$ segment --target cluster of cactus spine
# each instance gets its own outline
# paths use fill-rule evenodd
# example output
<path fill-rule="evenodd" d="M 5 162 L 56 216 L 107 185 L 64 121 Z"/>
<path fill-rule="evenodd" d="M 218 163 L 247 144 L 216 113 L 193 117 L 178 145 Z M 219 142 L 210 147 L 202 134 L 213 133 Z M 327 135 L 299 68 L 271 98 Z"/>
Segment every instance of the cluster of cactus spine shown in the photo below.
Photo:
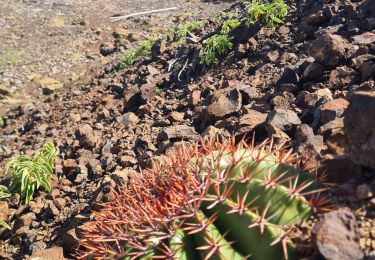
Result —
<path fill-rule="evenodd" d="M 212 141 L 202 146 L 181 147 L 161 163 L 156 163 L 153 168 L 133 176 L 126 187 L 120 187 L 115 200 L 104 205 L 102 209 L 95 213 L 96 220 L 81 242 L 80 258 L 93 257 L 97 259 L 269 259 L 295 258 L 295 247 L 288 237 L 295 223 L 308 219 L 313 212 L 323 208 L 327 202 L 326 197 L 321 195 L 319 185 L 320 179 L 295 167 L 292 154 L 281 148 L 272 149 L 272 142 L 267 142 L 255 147 L 253 143 L 249 145 L 242 142 L 236 146 L 233 139 L 219 143 Z"/>

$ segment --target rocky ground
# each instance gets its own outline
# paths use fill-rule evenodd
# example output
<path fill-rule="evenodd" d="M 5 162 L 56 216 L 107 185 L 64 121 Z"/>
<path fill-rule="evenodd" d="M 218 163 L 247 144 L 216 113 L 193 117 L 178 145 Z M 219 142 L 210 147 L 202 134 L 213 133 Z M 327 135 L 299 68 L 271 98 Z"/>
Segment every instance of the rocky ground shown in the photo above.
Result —
<path fill-rule="evenodd" d="M 52 193 L 38 192 L 28 207 L 22 204 L 18 195 L 0 202 L 0 218 L 12 224 L 12 231 L 2 231 L 2 257 L 12 259 L 21 258 L 27 255 L 49 255 L 71 257 L 87 221 L 91 219 L 91 211 L 97 209 L 99 203 L 113 199 L 112 188 L 126 180 L 128 175 L 141 167 L 148 167 L 151 159 L 162 155 L 181 141 L 193 141 L 213 133 L 219 133 L 225 136 L 250 137 L 255 131 L 257 142 L 272 136 L 278 142 L 288 141 L 308 168 L 325 171 L 331 188 L 332 200 L 336 210 L 317 218 L 313 227 L 309 224 L 300 226 L 306 231 L 299 239 L 311 245 L 309 258 L 344 259 L 375 259 L 375 124 L 373 118 L 375 111 L 375 2 L 368 0 L 345 1 L 335 0 L 289 1 L 290 10 L 284 25 L 277 27 L 275 31 L 260 28 L 256 25 L 249 28 L 241 26 L 233 32 L 235 46 L 230 54 L 221 58 L 219 65 L 209 68 L 199 65 L 198 56 L 202 40 L 219 26 L 219 21 L 211 21 L 204 30 L 195 33 L 195 40 L 176 48 L 157 43 L 153 46 L 152 55 L 141 60 L 129 68 L 121 69 L 113 62 L 106 65 L 94 76 L 90 84 L 71 85 L 48 97 L 44 103 L 29 109 L 22 107 L 11 109 L 4 115 L 5 124 L 0 130 L 0 166 L 11 157 L 21 154 L 31 154 L 49 139 L 61 149 L 52 184 Z M 230 10 L 241 16 L 242 5 L 234 5 Z M 1 183 L 8 184 L 7 176 Z"/>
<path fill-rule="evenodd" d="M 92 79 L 92 75 L 105 64 L 119 58 L 124 50 L 131 47 L 137 42 L 145 39 L 152 34 L 160 34 L 169 28 L 175 27 L 182 22 L 200 17 L 209 17 L 214 15 L 224 8 L 225 4 L 221 3 L 216 4 L 203 2 L 199 0 L 182 1 L 160 0 L 149 0 L 131 1 L 115 0 L 110 2 L 103 0 L 96 1 L 82 0 L 1 0 L 0 14 L 0 115 L 4 115 L 7 109 L 21 104 L 25 107 L 32 108 L 50 92 L 70 85 L 89 84 Z M 109 17 L 177 6 L 176 10 L 162 12 L 147 16 L 141 16 L 112 23 Z"/>

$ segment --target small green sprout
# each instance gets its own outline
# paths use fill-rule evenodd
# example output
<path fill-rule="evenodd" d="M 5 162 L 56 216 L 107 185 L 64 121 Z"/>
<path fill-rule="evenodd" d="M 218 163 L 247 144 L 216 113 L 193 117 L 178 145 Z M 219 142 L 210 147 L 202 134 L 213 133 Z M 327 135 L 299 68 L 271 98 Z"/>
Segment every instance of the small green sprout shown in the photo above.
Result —
<path fill-rule="evenodd" d="M 217 52 L 221 55 L 227 53 L 231 49 L 233 45 L 231 41 L 234 38 L 229 36 L 225 34 L 218 34 L 210 37 L 203 41 L 203 45 L 207 48 L 213 50 Z"/>
<path fill-rule="evenodd" d="M 147 40 L 143 41 L 139 43 L 135 49 L 130 49 L 126 51 L 124 56 L 120 64 L 120 68 L 125 68 L 133 64 L 137 58 L 147 56 L 151 54 L 151 49 L 157 39 L 157 37 L 156 36 L 152 36 Z"/>
<path fill-rule="evenodd" d="M 227 34 L 231 31 L 239 26 L 240 26 L 241 22 L 240 20 L 236 19 L 229 19 L 225 21 L 224 21 L 222 26 L 221 33 L 223 34 Z"/>
<path fill-rule="evenodd" d="M 206 24 L 208 22 L 204 21 L 196 21 L 192 22 L 185 24 L 178 29 L 177 32 L 178 42 L 179 44 L 183 44 L 185 42 L 187 34 L 192 32 L 195 30 L 203 28 Z"/>
<path fill-rule="evenodd" d="M 283 23 L 282 18 L 286 16 L 288 11 L 288 7 L 283 0 L 273 0 L 272 3 L 267 1 L 261 0 L 255 0 L 248 4 L 247 8 L 248 16 L 246 23 L 248 25 L 252 24 L 261 19 L 266 23 L 269 28 L 274 29 L 277 24 Z"/>
<path fill-rule="evenodd" d="M 121 63 L 120 62 L 120 67 L 123 68 L 127 67 L 128 66 L 132 65 L 137 57 L 137 53 L 134 49 L 130 49 L 126 51 L 123 59 Z"/>
<path fill-rule="evenodd" d="M 205 50 L 200 56 L 200 63 L 204 65 L 209 66 L 212 64 L 217 64 L 218 62 L 218 60 L 216 56 L 215 52 L 209 49 Z"/>
<path fill-rule="evenodd" d="M 163 87 L 156 87 L 155 92 L 158 96 L 159 95 L 163 92 Z"/>
<path fill-rule="evenodd" d="M 215 20 L 219 22 L 220 22 L 227 18 L 231 19 L 232 18 L 236 16 L 236 13 L 232 12 L 221 12 L 213 19 Z"/>
<path fill-rule="evenodd" d="M 5 125 L 5 121 L 3 117 L 1 115 L 0 118 L 0 127 L 3 127 Z"/>
<path fill-rule="evenodd" d="M 20 193 L 21 197 L 25 198 L 26 204 L 29 204 L 31 198 L 36 190 L 42 187 L 49 192 L 51 191 L 51 186 L 48 179 L 53 173 L 53 166 L 54 160 L 58 157 L 59 151 L 52 143 L 46 143 L 41 149 L 37 151 L 36 155 L 31 159 L 26 156 L 20 156 L 8 162 L 5 167 L 5 174 L 12 172 L 11 184 L 9 189 L 11 193 L 18 192 Z"/>
<path fill-rule="evenodd" d="M 218 62 L 217 55 L 222 55 L 228 53 L 231 48 L 232 48 L 233 44 L 231 41 L 234 37 L 231 37 L 226 34 L 216 34 L 207 39 L 203 41 L 204 50 L 200 57 L 200 63 L 208 66 L 212 64 L 217 64 Z"/>

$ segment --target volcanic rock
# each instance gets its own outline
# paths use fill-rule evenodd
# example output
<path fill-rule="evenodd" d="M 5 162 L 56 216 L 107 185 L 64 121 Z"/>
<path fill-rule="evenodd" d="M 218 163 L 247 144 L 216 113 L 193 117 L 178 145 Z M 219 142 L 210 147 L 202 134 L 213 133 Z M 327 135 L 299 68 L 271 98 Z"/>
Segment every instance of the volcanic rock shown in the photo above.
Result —
<path fill-rule="evenodd" d="M 30 260 L 64 260 L 63 249 L 60 247 L 53 247 L 47 249 L 37 250 L 31 255 Z"/>
<path fill-rule="evenodd" d="M 216 120 L 224 118 L 240 110 L 242 105 L 242 96 L 238 88 L 227 88 L 225 89 L 221 89 L 216 91 L 213 96 L 211 104 L 205 110 L 207 118 Z"/>
<path fill-rule="evenodd" d="M 375 103 L 375 91 L 362 92 L 360 91 L 352 94 L 350 101 L 350 103 L 345 115 L 344 122 L 345 128 L 348 136 L 349 148 L 355 159 L 360 164 L 368 167 L 375 168 L 375 123 L 374 119 Z"/>
<path fill-rule="evenodd" d="M 199 138 L 199 134 L 197 133 L 193 127 L 191 127 L 184 125 L 177 125 L 173 126 L 165 127 L 159 135 L 158 138 L 160 140 L 175 140 L 173 141 L 180 140 L 194 140 L 198 138 Z"/>
<path fill-rule="evenodd" d="M 315 236 L 315 243 L 320 253 L 327 259 L 331 260 L 338 259 L 347 260 L 362 259 L 363 255 L 359 247 L 359 232 L 354 214 L 349 209 L 341 208 L 326 214 L 321 217 L 314 227 L 313 232 Z"/>
<path fill-rule="evenodd" d="M 339 65 L 346 57 L 346 50 L 348 47 L 348 41 L 342 37 L 338 35 L 332 34 L 326 34 L 321 36 L 312 42 L 310 46 L 310 54 L 315 58 L 317 62 L 331 67 Z"/>

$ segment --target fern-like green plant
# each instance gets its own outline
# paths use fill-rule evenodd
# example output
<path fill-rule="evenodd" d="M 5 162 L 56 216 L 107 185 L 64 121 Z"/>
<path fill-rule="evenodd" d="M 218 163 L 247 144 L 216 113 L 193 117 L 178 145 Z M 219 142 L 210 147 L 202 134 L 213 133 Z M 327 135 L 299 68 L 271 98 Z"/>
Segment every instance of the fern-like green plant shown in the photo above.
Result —
<path fill-rule="evenodd" d="M 0 199 L 7 198 L 11 196 L 11 194 L 9 190 L 6 186 L 2 185 L 0 185 Z M 11 229 L 11 228 L 5 221 L 1 220 L 0 221 L 0 227 L 5 227 L 3 228 Z"/>
<path fill-rule="evenodd" d="M 269 28 L 274 29 L 277 24 L 283 23 L 282 18 L 286 16 L 288 11 L 288 7 L 283 0 L 273 0 L 272 2 L 263 0 L 253 0 L 247 7 L 248 17 L 246 22 L 248 26 L 249 25 L 254 23 L 260 19 L 262 19 Z"/>
<path fill-rule="evenodd" d="M 230 49 L 231 49 L 233 45 L 231 41 L 233 38 L 226 34 L 216 34 L 207 39 L 203 41 L 204 50 L 200 57 L 200 63 L 208 66 L 212 64 L 217 64 L 218 62 L 217 55 L 222 55 L 228 53 Z"/>
<path fill-rule="evenodd" d="M 26 156 L 20 156 L 17 158 L 13 159 L 7 163 L 5 169 L 5 173 L 12 172 L 11 184 L 9 189 L 12 193 L 16 192 L 20 193 L 21 197 L 25 198 L 26 204 L 29 204 L 31 198 L 36 190 L 42 187 L 49 192 L 51 191 L 51 186 L 48 179 L 53 173 L 53 166 L 54 160 L 58 157 L 59 151 L 52 143 L 47 143 L 38 151 L 32 159 Z"/>

